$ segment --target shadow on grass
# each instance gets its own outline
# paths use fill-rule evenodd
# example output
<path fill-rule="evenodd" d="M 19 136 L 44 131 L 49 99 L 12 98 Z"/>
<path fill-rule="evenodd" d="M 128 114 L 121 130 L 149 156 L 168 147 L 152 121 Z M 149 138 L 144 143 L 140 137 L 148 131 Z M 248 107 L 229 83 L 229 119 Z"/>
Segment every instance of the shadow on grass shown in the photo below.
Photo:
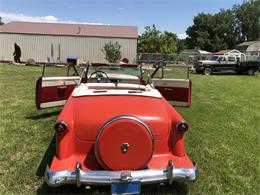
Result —
<path fill-rule="evenodd" d="M 246 77 L 251 76 L 255 76 L 253 75 L 249 75 L 245 73 L 243 75 L 243 73 L 229 72 L 214 72 L 216 73 L 212 73 L 211 75 L 222 76 L 248 76 Z"/>
<path fill-rule="evenodd" d="M 87 190 L 85 185 L 80 186 L 82 187 L 77 188 L 76 185 L 69 185 L 57 187 L 54 188 L 50 187 L 45 183 L 43 183 L 41 187 L 37 190 L 37 194 L 111 194 L 111 190 L 110 186 L 91 186 L 91 188 Z M 169 185 L 142 185 L 141 190 L 142 194 L 187 194 L 188 192 L 187 184 L 184 182 L 174 182 L 171 186 Z"/>
<path fill-rule="evenodd" d="M 69 185 L 57 187 L 54 188 L 50 187 L 45 183 L 43 183 L 41 187 L 37 190 L 36 194 L 110 194 L 111 192 L 111 190 L 109 186 L 98 186 L 100 187 L 94 186 L 90 188 L 92 189 L 86 189 L 86 186 L 82 185 L 81 187 L 77 188 L 76 185 Z"/>
<path fill-rule="evenodd" d="M 32 116 L 27 116 L 26 119 L 28 119 L 35 120 L 48 118 L 55 115 L 55 116 L 59 114 L 61 112 L 59 109 L 58 111 L 45 113 L 40 114 Z"/>
<path fill-rule="evenodd" d="M 168 185 L 167 183 L 162 185 L 146 185 L 142 186 L 142 194 L 186 194 L 190 191 L 188 191 L 187 183 L 185 182 L 178 181 L 174 181 L 172 185 Z"/>
<path fill-rule="evenodd" d="M 55 135 L 54 135 L 44 155 L 40 164 L 37 169 L 36 174 L 36 176 L 41 177 L 45 176 L 44 175 L 45 170 L 47 165 L 50 165 L 51 161 L 52 161 L 53 157 L 55 154 L 55 143 L 56 143 L 55 139 Z"/>

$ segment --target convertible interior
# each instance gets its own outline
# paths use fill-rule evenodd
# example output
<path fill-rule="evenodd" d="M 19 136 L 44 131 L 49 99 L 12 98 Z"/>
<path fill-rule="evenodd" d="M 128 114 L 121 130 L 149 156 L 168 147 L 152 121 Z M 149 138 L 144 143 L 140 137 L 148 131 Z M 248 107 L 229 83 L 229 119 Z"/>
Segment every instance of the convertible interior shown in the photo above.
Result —
<path fill-rule="evenodd" d="M 44 74 L 45 66 L 44 66 L 42 75 L 38 80 L 36 86 L 36 106 L 38 109 L 64 105 L 71 94 L 74 97 L 82 96 L 101 95 L 122 95 L 145 96 L 161 98 L 162 96 L 172 104 L 178 106 L 183 106 L 187 107 L 190 106 L 191 100 L 191 82 L 188 78 L 184 79 L 164 79 L 163 66 L 159 66 L 149 75 L 147 72 L 147 77 L 143 76 L 145 72 L 141 65 L 125 65 L 119 64 L 115 65 L 99 64 L 88 64 L 84 68 L 84 70 L 80 76 L 78 72 L 72 76 L 69 76 L 69 71 L 67 71 L 67 76 L 51 77 L 46 77 Z M 155 78 L 155 74 L 160 72 L 158 71 L 161 70 L 161 76 Z"/>

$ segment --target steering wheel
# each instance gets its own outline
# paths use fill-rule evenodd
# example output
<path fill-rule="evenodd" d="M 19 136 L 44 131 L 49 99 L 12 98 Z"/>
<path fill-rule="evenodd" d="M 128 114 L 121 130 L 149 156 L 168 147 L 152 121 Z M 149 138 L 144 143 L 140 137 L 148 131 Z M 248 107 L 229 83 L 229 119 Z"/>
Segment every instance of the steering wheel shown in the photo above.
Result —
<path fill-rule="evenodd" d="M 90 76 L 90 78 L 95 79 L 96 79 L 96 82 L 99 83 L 105 83 L 109 82 L 109 78 L 108 76 L 105 72 L 101 71 L 94 71 Z"/>

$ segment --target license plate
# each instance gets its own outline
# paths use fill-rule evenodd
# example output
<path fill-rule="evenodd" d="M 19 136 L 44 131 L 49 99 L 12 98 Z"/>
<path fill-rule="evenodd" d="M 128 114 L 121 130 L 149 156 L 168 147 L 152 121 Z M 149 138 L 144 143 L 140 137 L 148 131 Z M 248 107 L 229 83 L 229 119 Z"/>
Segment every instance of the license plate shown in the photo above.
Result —
<path fill-rule="evenodd" d="M 116 183 L 112 183 L 111 188 L 112 195 L 113 194 L 140 194 L 141 192 L 141 186 L 140 182 L 124 182 L 120 183 L 114 182 Z"/>

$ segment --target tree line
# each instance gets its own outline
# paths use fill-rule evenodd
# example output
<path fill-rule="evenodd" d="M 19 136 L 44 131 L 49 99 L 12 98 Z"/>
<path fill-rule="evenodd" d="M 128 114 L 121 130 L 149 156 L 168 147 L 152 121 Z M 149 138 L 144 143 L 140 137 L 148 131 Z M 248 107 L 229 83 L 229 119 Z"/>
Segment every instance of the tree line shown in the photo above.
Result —
<path fill-rule="evenodd" d="M 197 48 L 213 52 L 224 49 L 231 49 L 240 42 L 258 40 L 260 36 L 260 0 L 249 0 L 240 5 L 235 5 L 230 9 L 221 9 L 217 14 L 211 14 L 199 13 L 193 20 L 193 25 L 187 28 L 186 33 L 188 37 L 182 40 L 178 39 L 177 35 L 171 32 L 166 31 L 162 32 L 155 27 L 155 25 L 145 27 L 145 32 L 139 36 L 138 45 L 138 52 L 143 53 L 172 53 L 179 52 L 187 48 Z"/>

